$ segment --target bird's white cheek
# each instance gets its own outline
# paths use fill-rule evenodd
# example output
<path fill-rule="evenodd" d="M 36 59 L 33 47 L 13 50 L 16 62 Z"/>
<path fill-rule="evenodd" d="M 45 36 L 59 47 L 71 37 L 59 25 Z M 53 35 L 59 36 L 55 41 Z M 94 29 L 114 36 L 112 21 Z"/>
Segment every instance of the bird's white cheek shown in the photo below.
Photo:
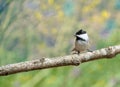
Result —
<path fill-rule="evenodd" d="M 81 35 L 77 35 L 77 36 L 86 40 L 87 42 L 89 39 L 87 34 L 83 34 Z"/>

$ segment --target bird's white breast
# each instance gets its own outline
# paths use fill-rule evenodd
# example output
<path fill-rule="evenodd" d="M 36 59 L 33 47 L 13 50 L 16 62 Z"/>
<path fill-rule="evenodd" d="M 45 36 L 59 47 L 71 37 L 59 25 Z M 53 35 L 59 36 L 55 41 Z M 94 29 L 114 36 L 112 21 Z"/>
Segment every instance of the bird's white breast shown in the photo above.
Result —
<path fill-rule="evenodd" d="M 90 42 L 84 41 L 79 40 L 75 42 L 75 47 L 78 51 L 82 52 L 80 51 L 85 51 L 88 47 L 89 43 Z"/>

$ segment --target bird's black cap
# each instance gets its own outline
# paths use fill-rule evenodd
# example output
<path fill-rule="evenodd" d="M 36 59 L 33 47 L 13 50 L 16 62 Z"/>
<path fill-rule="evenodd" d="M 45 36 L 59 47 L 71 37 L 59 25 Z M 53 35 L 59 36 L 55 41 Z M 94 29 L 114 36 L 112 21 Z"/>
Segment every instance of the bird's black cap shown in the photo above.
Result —
<path fill-rule="evenodd" d="M 84 34 L 87 32 L 81 29 L 75 33 L 75 35 L 79 35 Z"/>

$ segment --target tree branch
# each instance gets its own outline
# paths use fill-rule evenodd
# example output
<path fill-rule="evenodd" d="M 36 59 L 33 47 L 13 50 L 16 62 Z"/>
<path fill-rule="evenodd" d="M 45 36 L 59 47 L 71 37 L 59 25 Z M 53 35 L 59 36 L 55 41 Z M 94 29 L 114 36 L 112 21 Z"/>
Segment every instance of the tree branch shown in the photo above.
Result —
<path fill-rule="evenodd" d="M 4 76 L 17 73 L 22 72 L 30 71 L 35 70 L 50 68 L 55 67 L 65 66 L 72 65 L 78 65 L 82 63 L 94 60 L 106 58 L 110 59 L 111 58 L 116 57 L 114 56 L 120 53 L 120 45 L 116 45 L 118 46 L 111 46 L 107 48 L 105 48 L 91 52 L 81 53 L 83 54 L 77 55 L 77 54 L 65 56 L 52 58 L 42 58 L 34 60 L 22 62 L 13 64 L 11 64 L 3 66 L 0 67 L 0 76 Z"/>

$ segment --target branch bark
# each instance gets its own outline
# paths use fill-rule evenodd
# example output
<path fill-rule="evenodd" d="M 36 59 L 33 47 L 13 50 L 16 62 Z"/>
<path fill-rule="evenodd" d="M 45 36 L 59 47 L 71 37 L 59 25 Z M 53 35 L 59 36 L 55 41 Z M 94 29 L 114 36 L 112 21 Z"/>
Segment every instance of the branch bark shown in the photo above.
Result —
<path fill-rule="evenodd" d="M 36 70 L 44 69 L 49 68 L 56 67 L 65 66 L 72 65 L 76 65 L 76 66 L 82 63 L 94 60 L 106 58 L 110 59 L 114 57 L 116 56 L 114 55 L 120 54 L 120 45 L 116 45 L 118 46 L 111 46 L 107 48 L 99 49 L 101 50 L 96 50 L 92 52 L 89 52 L 83 53 L 79 55 L 76 54 L 72 55 L 58 57 L 52 58 L 42 58 L 34 60 L 22 62 L 13 64 L 11 64 L 3 66 L 0 67 L 0 76 L 4 76 L 17 73 L 29 71 Z"/>

